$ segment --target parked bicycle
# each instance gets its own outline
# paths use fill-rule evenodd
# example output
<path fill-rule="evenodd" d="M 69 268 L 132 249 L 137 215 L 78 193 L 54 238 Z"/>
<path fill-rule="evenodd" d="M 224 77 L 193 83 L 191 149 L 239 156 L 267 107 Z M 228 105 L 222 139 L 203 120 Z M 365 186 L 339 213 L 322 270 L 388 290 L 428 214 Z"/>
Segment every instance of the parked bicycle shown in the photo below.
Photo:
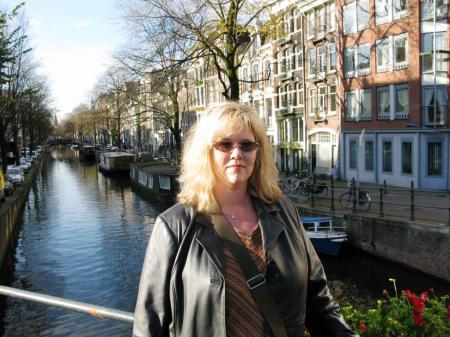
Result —
<path fill-rule="evenodd" d="M 365 210 L 366 211 L 370 209 L 371 204 L 371 200 L 370 196 L 367 191 L 364 191 L 359 188 L 354 187 L 350 180 L 348 183 L 349 188 L 346 192 L 342 193 L 340 197 L 339 196 L 339 201 L 342 207 L 347 208 L 352 208 L 354 203 L 355 196 L 359 197 L 356 202 L 356 207 L 361 210 Z"/>
<path fill-rule="evenodd" d="M 304 196 L 309 196 L 312 194 L 316 195 L 319 194 L 323 193 L 325 195 L 329 194 L 328 193 L 328 188 L 327 184 L 319 182 L 320 183 L 314 183 L 312 176 L 310 176 L 305 179 L 303 183 L 299 188 L 299 193 Z"/>
<path fill-rule="evenodd" d="M 301 171 L 292 175 L 287 177 L 281 182 L 280 186 L 283 191 L 286 195 L 294 195 L 298 193 L 302 187 L 305 182 L 305 181 L 310 175 L 305 171 Z"/>

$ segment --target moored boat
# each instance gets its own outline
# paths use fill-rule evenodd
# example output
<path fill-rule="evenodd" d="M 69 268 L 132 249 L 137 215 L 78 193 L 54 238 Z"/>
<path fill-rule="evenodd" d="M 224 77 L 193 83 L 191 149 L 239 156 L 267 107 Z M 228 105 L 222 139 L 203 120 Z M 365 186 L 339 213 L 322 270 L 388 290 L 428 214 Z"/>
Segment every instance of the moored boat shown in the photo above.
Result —
<path fill-rule="evenodd" d="M 343 229 L 333 226 L 333 221 L 332 217 L 309 217 L 303 216 L 299 218 L 305 229 L 308 236 L 311 240 L 314 247 L 317 253 L 336 256 L 339 255 L 342 245 L 347 239 L 347 235 Z"/>
<path fill-rule="evenodd" d="M 98 164 L 99 171 L 105 174 L 128 174 L 130 171 L 130 164 L 135 162 L 136 158 L 136 155 L 125 152 L 101 152 L 100 155 L 100 160 Z"/>

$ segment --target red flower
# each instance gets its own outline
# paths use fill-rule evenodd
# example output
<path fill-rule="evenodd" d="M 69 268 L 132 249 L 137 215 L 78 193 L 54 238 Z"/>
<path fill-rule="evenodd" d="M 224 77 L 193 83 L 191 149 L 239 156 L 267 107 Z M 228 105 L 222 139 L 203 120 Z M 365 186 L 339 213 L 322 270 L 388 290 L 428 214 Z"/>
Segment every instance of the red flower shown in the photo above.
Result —
<path fill-rule="evenodd" d="M 425 302 L 428 301 L 428 292 L 424 292 L 418 297 L 413 293 L 409 290 L 405 290 L 405 293 L 409 300 L 410 300 L 414 307 L 413 315 L 413 319 L 415 320 L 417 326 L 422 326 L 426 323 L 424 319 L 423 318 L 423 312 L 425 308 Z"/>
<path fill-rule="evenodd" d="M 367 328 L 365 324 L 363 323 L 359 323 L 358 325 L 358 329 L 362 332 L 366 332 L 367 330 Z"/>
<path fill-rule="evenodd" d="M 447 309 L 447 314 L 450 319 L 450 306 L 448 306 Z"/>

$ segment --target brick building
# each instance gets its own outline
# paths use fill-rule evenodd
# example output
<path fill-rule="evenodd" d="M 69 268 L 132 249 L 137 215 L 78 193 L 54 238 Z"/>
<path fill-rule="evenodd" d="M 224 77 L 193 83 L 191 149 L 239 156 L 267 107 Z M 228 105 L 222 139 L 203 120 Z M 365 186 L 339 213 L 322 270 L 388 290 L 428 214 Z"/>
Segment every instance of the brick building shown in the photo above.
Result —
<path fill-rule="evenodd" d="M 413 180 L 415 186 L 421 188 L 445 189 L 450 187 L 449 166 L 448 89 L 448 67 L 445 53 L 448 48 L 448 17 L 447 4 L 435 3 L 427 1 L 386 0 L 382 1 L 366 0 L 343 1 L 337 3 L 337 14 L 340 50 L 338 64 L 339 76 L 342 80 L 338 90 L 341 103 L 342 126 L 341 177 L 346 178 L 356 177 L 365 182 L 382 183 L 385 179 L 388 184 L 408 187 Z M 433 39 L 437 42 L 433 53 Z"/>

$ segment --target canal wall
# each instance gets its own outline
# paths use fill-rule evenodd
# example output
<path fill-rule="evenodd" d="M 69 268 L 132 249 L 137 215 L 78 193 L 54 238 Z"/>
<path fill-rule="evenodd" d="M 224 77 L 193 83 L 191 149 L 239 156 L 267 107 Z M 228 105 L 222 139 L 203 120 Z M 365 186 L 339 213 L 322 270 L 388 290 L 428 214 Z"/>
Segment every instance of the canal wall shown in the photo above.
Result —
<path fill-rule="evenodd" d="M 369 253 L 407 266 L 446 281 L 450 282 L 450 265 L 449 261 L 450 251 L 450 226 L 403 221 L 392 218 L 382 218 L 368 215 L 352 214 L 339 214 L 335 212 L 305 208 L 297 205 L 299 211 L 302 215 L 331 216 L 335 218 L 336 223 L 344 226 L 348 235 L 348 244 Z"/>
<path fill-rule="evenodd" d="M 41 154 L 36 161 L 36 165 L 31 168 L 28 174 L 25 175 L 24 183 L 20 187 L 16 187 L 13 196 L 7 197 L 5 202 L 1 203 L 0 212 L 0 266 L 2 265 L 7 251 L 15 232 L 19 217 L 21 216 L 23 208 L 27 200 L 30 189 L 34 181 L 42 163 L 43 154 Z"/>

